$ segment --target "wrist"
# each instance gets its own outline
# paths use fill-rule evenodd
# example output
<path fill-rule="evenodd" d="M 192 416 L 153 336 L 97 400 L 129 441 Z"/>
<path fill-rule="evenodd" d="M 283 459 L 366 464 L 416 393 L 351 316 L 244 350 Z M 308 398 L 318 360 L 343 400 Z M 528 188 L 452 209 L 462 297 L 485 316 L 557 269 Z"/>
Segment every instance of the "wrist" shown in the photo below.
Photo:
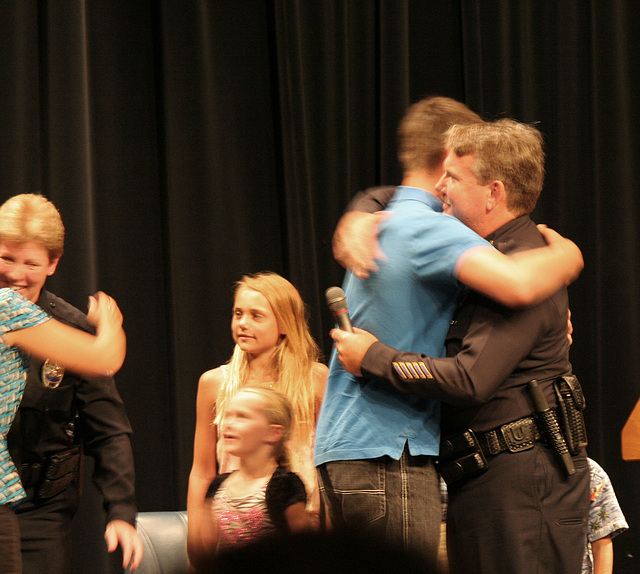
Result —
<path fill-rule="evenodd" d="M 397 351 L 393 348 L 379 341 L 375 341 L 367 350 L 364 356 L 361 367 L 362 375 L 366 378 L 372 378 L 383 379 L 387 378 L 388 369 L 390 369 Z"/>

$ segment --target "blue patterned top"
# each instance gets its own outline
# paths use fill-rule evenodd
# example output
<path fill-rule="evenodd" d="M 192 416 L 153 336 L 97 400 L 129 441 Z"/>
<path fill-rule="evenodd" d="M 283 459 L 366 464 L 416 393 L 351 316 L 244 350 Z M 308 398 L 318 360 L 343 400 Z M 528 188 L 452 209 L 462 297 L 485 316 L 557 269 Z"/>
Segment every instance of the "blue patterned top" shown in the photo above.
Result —
<path fill-rule="evenodd" d="M 0 504 L 8 504 L 17 505 L 25 495 L 16 468 L 9 455 L 6 438 L 23 395 L 29 363 L 29 358 L 17 348 L 7 345 L 3 338 L 5 333 L 45 323 L 51 317 L 38 307 L 11 289 L 1 287 L 0 292 Z"/>
<path fill-rule="evenodd" d="M 608 536 L 614 537 L 628 529 L 628 525 L 617 500 L 610 478 L 600 465 L 589 458 L 591 499 L 589 515 L 587 537 L 587 551 L 585 555 L 581 574 L 590 574 L 593 570 L 593 557 L 591 547 L 592 542 Z"/>

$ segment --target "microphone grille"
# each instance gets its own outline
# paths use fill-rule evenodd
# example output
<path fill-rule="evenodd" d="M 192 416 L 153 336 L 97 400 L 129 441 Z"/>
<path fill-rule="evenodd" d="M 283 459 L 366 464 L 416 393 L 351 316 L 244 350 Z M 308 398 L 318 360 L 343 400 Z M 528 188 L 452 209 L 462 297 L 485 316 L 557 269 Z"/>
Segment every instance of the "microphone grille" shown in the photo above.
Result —
<path fill-rule="evenodd" d="M 335 312 L 336 311 L 345 310 L 347 307 L 346 297 L 344 292 L 342 288 L 335 286 L 327 289 L 325 293 L 327 303 L 330 309 Z"/>

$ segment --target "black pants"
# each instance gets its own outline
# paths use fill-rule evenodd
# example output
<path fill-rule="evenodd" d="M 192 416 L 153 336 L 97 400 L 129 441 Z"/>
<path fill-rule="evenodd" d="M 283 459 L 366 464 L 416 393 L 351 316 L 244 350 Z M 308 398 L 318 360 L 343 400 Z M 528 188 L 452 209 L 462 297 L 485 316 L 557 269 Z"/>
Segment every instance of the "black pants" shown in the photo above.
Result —
<path fill-rule="evenodd" d="M 22 566 L 20 548 L 20 534 L 18 520 L 14 511 L 7 503 L 0 505 L 0 574 L 21 574 L 22 570 Z"/>
<path fill-rule="evenodd" d="M 71 570 L 71 525 L 73 517 L 78 507 L 79 497 L 76 488 L 72 485 L 61 493 L 40 503 L 26 502 L 18 507 L 17 514 L 20 526 L 22 549 L 23 574 L 68 574 Z"/>
<path fill-rule="evenodd" d="M 584 454 L 574 457 L 576 473 L 567 478 L 556 462 L 552 451 L 539 443 L 532 449 L 519 453 L 503 453 L 489 459 L 489 469 L 485 474 L 449 488 L 449 503 L 447 521 L 447 540 L 451 574 L 580 574 L 586 543 L 586 535 L 589 507 L 589 486 L 590 482 L 588 462 Z"/>

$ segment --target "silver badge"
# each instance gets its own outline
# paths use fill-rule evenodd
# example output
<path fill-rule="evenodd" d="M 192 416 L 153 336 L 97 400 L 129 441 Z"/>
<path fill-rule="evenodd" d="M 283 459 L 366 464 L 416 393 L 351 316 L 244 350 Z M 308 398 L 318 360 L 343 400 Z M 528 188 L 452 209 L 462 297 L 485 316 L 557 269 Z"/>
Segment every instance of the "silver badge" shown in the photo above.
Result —
<path fill-rule="evenodd" d="M 41 378 L 44 387 L 54 389 L 60 385 L 65 373 L 64 367 L 58 364 L 54 363 L 47 359 L 43 365 L 41 371 Z"/>

